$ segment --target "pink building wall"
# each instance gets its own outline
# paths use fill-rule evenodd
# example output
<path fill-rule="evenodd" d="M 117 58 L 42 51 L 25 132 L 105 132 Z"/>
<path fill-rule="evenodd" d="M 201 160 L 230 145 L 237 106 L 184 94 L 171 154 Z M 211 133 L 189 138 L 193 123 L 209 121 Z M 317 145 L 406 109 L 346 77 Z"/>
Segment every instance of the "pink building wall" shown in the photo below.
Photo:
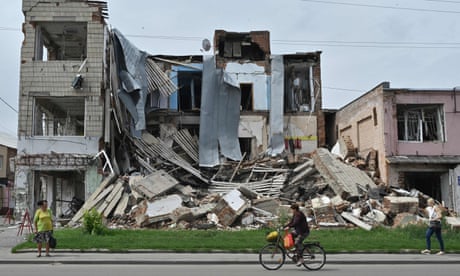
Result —
<path fill-rule="evenodd" d="M 460 111 L 460 95 L 455 99 L 453 90 L 435 90 L 431 91 L 409 90 L 387 90 L 384 92 L 385 126 L 385 156 L 402 155 L 429 155 L 435 156 L 444 155 L 460 155 L 460 125 L 456 124 L 460 119 L 460 112 L 455 113 L 455 108 Z M 444 128 L 445 142 L 431 142 L 398 141 L 396 107 L 397 104 L 443 104 Z"/>

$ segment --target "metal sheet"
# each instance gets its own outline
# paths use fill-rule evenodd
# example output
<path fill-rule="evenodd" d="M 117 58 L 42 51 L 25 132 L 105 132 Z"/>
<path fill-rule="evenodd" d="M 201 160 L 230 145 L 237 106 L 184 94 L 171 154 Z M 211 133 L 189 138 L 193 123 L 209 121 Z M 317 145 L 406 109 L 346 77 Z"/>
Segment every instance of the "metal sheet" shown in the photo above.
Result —
<path fill-rule="evenodd" d="M 283 124 L 283 115 L 284 93 L 284 71 L 283 56 L 277 55 L 272 55 L 272 70 L 270 98 L 270 145 L 269 154 L 276 155 L 282 153 L 284 149 Z"/>
<path fill-rule="evenodd" d="M 202 100 L 201 98 L 200 116 L 199 163 L 201 167 L 212 167 L 219 164 L 218 144 L 217 135 L 217 120 L 215 115 L 217 107 L 218 88 L 216 69 L 214 56 L 203 56 Z"/>
<path fill-rule="evenodd" d="M 238 136 L 238 131 L 240 116 L 241 93 L 239 85 L 237 81 L 224 71 L 223 70 L 221 77 L 218 104 L 218 137 L 221 153 L 224 156 L 233 160 L 241 160 L 242 157 L 240 147 Z"/>
<path fill-rule="evenodd" d="M 113 32 L 116 38 L 114 42 L 117 60 L 118 74 L 122 84 L 123 89 L 129 94 L 135 104 L 137 114 L 134 130 L 142 130 L 146 128 L 145 113 L 145 108 L 148 91 L 148 84 L 145 65 L 147 56 L 147 52 L 141 51 L 128 40 L 115 28 Z"/>

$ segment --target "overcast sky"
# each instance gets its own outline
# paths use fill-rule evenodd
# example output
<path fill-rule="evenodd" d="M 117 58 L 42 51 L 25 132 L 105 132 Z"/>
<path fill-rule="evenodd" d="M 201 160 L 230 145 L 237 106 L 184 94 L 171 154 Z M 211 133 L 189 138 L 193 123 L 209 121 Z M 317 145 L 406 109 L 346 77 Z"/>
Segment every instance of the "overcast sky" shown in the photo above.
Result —
<path fill-rule="evenodd" d="M 297 0 L 234 0 L 230 1 L 208 0 L 170 0 L 166 1 L 150 0 L 109 0 L 109 25 L 124 33 L 138 47 L 152 54 L 200 54 L 201 40 L 207 38 L 211 40 L 215 29 L 243 32 L 253 30 L 269 30 L 271 38 L 271 51 L 276 54 L 301 52 L 322 51 L 322 62 L 323 108 L 339 108 L 383 81 L 390 81 L 392 88 L 452 88 L 460 85 L 460 0 Z M 21 10 L 22 0 L 3 0 L 0 15 L 1 50 L 0 55 L 0 97 L 17 110 L 18 102 L 20 49 L 23 36 L 20 30 L 24 18 Z M 0 100 L 0 130 L 15 135 L 17 127 L 17 113 Z"/>

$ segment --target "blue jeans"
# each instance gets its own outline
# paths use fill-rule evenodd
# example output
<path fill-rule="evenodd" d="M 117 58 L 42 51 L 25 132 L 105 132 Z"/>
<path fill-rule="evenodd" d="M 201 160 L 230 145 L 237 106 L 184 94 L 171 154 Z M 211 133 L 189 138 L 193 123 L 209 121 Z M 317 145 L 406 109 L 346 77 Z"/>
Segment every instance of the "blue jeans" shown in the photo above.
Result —
<path fill-rule="evenodd" d="M 444 243 L 441 234 L 441 227 L 429 227 L 426 232 L 426 245 L 428 250 L 431 250 L 431 237 L 433 234 L 433 233 L 435 234 L 437 239 L 439 242 L 441 251 L 444 251 Z"/>

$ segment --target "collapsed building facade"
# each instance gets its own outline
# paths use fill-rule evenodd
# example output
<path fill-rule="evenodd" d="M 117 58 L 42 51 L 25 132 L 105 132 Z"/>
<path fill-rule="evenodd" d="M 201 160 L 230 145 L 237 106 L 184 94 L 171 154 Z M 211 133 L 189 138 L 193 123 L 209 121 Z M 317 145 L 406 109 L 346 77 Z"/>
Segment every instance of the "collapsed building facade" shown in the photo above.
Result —
<path fill-rule="evenodd" d="M 181 175 L 189 174 L 195 179 L 187 179 L 184 175 L 180 180 L 209 184 L 212 174 L 206 173 L 206 168 L 213 169 L 229 160 L 237 162 L 288 153 L 292 157 L 311 152 L 325 142 L 324 119 L 321 110 L 321 81 L 320 52 L 302 53 L 287 55 L 271 55 L 268 30 L 243 33 L 216 31 L 214 39 L 214 54 L 187 57 L 152 55 L 139 50 L 118 31 L 107 29 L 107 5 L 105 1 L 23 0 L 23 11 L 26 20 L 23 25 L 24 39 L 21 52 L 18 143 L 15 192 L 17 211 L 32 210 L 36 201 L 45 198 L 58 216 L 66 213 L 73 198 L 87 200 L 97 188 L 102 179 L 110 174 L 123 175 L 141 167 L 147 167 L 155 157 L 140 149 L 149 141 L 158 146 L 157 139 L 161 139 L 161 148 L 154 152 L 165 160 L 180 165 Z M 176 153 L 170 149 L 182 148 L 182 152 Z"/>
<path fill-rule="evenodd" d="M 358 154 L 364 158 L 374 154 L 376 172 L 385 184 L 409 190 L 415 189 L 428 195 L 441 202 L 448 208 L 456 212 L 460 212 L 460 150 L 457 145 L 458 138 L 460 133 L 456 123 L 460 118 L 459 107 L 460 97 L 455 89 L 404 89 L 390 88 L 389 82 L 384 82 L 354 101 L 348 104 L 337 112 L 335 118 L 335 138 L 349 137 L 356 148 Z"/>

